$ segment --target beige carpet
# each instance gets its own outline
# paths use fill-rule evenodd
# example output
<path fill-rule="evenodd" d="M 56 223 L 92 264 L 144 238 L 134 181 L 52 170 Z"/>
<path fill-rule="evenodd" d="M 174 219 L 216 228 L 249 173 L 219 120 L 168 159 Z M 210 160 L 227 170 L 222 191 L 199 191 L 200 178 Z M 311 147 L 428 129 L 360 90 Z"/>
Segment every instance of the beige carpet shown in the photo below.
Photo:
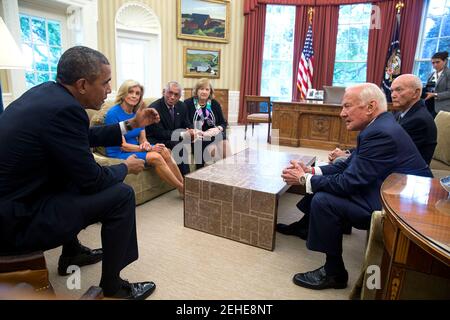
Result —
<path fill-rule="evenodd" d="M 175 190 L 153 200 L 137 207 L 137 218 L 139 249 L 139 259 L 122 271 L 122 277 L 132 281 L 153 280 L 157 285 L 157 289 L 148 299 L 254 299 L 258 300 L 271 299 L 347 299 L 352 286 L 357 278 L 362 263 L 366 232 L 353 229 L 352 235 L 344 236 L 344 260 L 350 277 L 348 288 L 343 290 L 332 289 L 317 291 L 302 288 L 292 284 L 292 278 L 295 273 L 308 271 L 323 265 L 325 255 L 307 250 L 304 241 L 296 237 L 277 234 L 274 252 L 261 249 L 187 228 L 183 227 L 183 203 Z M 100 279 L 101 263 L 81 268 L 81 290 L 68 290 L 66 283 L 68 277 L 61 277 L 56 274 L 57 262 L 61 249 L 57 248 L 46 252 L 51 281 L 59 297 L 71 299 L 78 298 L 92 285 L 97 285 Z M 248 146 L 268 147 L 263 141 L 266 127 L 260 126 L 255 132 L 254 139 L 250 138 L 247 144 L 243 143 L 242 127 L 232 127 L 230 136 L 234 153 Z M 298 219 L 302 216 L 295 206 L 300 196 L 287 193 L 280 198 L 278 221 L 289 223 Z M 96 224 L 82 231 L 79 236 L 82 243 L 90 247 L 101 247 L 100 236 L 101 224 Z M 318 155 L 320 160 L 326 161 L 326 152 L 321 150 L 281 147 L 283 151 Z"/>

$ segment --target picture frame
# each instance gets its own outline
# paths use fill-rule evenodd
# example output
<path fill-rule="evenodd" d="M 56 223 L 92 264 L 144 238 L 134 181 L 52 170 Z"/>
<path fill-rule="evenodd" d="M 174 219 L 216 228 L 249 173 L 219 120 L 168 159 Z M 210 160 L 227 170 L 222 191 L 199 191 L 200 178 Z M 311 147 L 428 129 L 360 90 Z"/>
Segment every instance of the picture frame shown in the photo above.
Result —
<path fill-rule="evenodd" d="M 204 77 L 209 78 L 220 78 L 221 49 L 202 48 L 198 48 L 185 46 L 183 54 L 183 76 L 186 77 L 200 78 Z"/>
<path fill-rule="evenodd" d="M 177 38 L 189 40 L 228 43 L 229 39 L 230 13 L 230 3 L 226 0 L 177 0 Z"/>

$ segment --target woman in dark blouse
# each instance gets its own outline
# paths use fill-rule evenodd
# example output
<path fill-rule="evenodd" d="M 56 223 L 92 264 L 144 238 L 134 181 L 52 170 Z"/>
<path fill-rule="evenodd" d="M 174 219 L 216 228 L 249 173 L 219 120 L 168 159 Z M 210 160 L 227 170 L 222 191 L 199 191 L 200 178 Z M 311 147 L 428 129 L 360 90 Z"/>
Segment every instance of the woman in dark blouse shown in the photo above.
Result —
<path fill-rule="evenodd" d="M 225 158 L 229 147 L 228 141 L 226 139 L 226 134 L 227 122 L 223 115 L 222 109 L 218 101 L 214 99 L 214 90 L 208 78 L 201 78 L 196 84 L 194 88 L 192 97 L 184 101 L 187 107 L 189 118 L 192 122 L 198 138 L 192 145 L 197 167 L 203 167 L 204 163 L 223 158 Z M 202 155 L 196 150 L 200 150 L 199 146 L 195 147 L 197 144 L 201 144 Z"/>

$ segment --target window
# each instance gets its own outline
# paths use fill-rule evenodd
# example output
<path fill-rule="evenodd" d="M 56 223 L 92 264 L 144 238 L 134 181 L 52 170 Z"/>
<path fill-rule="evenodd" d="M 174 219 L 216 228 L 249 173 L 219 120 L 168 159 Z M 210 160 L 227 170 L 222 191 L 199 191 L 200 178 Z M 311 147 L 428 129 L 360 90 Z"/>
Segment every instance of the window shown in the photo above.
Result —
<path fill-rule="evenodd" d="M 429 0 L 426 4 L 426 8 L 422 25 L 422 31 L 417 50 L 414 68 L 414 73 L 419 76 L 423 82 L 427 82 L 427 77 L 432 71 L 431 58 L 434 53 L 442 51 L 450 51 L 450 0 Z"/>
<path fill-rule="evenodd" d="M 348 86 L 353 84 L 362 83 L 366 81 L 368 42 L 371 13 L 371 4 L 358 4 L 356 5 L 346 5 L 340 6 L 339 13 L 338 29 L 336 49 L 336 54 L 333 81 L 333 85 L 342 86 Z"/>
<path fill-rule="evenodd" d="M 272 100 L 277 101 L 291 101 L 292 93 L 292 71 L 295 18 L 295 6 L 273 5 L 267 5 L 266 12 L 266 24 L 261 81 L 261 96 L 271 96 Z"/>
<path fill-rule="evenodd" d="M 24 14 L 20 14 L 20 25 L 23 45 L 22 49 L 29 65 L 25 73 L 26 83 L 27 89 L 36 85 L 56 78 L 57 64 L 62 52 L 61 22 L 40 17 Z"/>
<path fill-rule="evenodd" d="M 116 18 L 116 60 L 117 82 L 117 89 L 126 79 L 132 79 L 140 82 L 145 87 L 144 94 L 147 97 L 154 97 L 161 94 L 161 80 L 162 76 L 161 67 L 162 62 L 161 55 L 161 25 L 159 19 L 152 9 L 144 4 L 134 3 L 125 3 L 118 11 Z"/>

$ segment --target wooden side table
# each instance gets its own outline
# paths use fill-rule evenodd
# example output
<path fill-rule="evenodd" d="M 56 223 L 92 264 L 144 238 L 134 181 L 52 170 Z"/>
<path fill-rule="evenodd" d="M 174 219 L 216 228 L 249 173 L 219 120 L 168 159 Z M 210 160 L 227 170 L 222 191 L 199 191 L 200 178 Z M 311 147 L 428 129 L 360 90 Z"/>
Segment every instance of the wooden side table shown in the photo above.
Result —
<path fill-rule="evenodd" d="M 381 195 L 383 207 L 386 212 L 386 216 L 383 226 L 383 231 L 385 246 L 381 269 L 381 283 L 385 284 L 377 294 L 377 298 L 393 300 L 400 299 L 405 283 L 405 276 L 408 271 L 418 272 L 421 276 L 425 275 L 430 278 L 441 277 L 443 286 L 444 298 L 450 299 L 450 200 L 447 193 L 441 186 L 438 179 L 434 179 L 409 175 L 397 174 L 391 174 L 384 182 L 381 188 Z M 427 292 L 418 292 L 418 298 L 422 294 L 425 299 Z"/>

